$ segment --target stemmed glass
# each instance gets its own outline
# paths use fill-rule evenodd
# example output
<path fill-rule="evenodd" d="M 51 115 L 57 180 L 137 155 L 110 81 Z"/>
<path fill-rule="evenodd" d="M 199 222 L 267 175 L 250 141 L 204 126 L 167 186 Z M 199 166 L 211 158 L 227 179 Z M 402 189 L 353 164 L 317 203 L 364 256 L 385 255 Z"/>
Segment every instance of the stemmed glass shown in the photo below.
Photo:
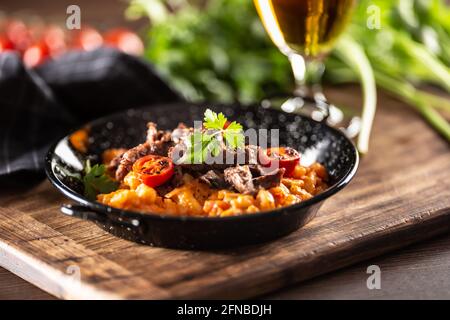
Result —
<path fill-rule="evenodd" d="M 285 111 L 306 113 L 317 121 L 327 117 L 328 122 L 333 125 L 341 121 L 343 117 L 342 113 L 339 109 L 328 103 L 322 91 L 320 80 L 324 70 L 323 59 L 332 48 L 335 41 L 342 32 L 350 19 L 355 0 L 253 0 L 261 20 L 272 41 L 289 60 L 293 71 L 296 87 L 293 97 L 284 102 L 280 107 Z M 309 82 L 306 82 L 306 73 L 308 69 Z"/>

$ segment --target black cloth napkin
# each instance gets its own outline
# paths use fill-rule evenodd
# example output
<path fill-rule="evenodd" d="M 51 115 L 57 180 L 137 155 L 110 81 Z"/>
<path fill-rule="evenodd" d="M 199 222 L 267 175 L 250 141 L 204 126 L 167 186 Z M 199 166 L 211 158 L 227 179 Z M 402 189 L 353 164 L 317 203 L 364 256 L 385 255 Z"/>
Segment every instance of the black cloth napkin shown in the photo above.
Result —
<path fill-rule="evenodd" d="M 108 48 L 104 48 L 87 52 L 71 52 L 57 59 L 50 61 L 35 69 L 26 68 L 17 54 L 10 52 L 0 53 L 0 182 L 4 185 L 17 180 L 17 177 L 24 178 L 42 177 L 45 154 L 51 143 L 72 129 L 93 118 L 129 108 L 158 103 L 167 103 L 181 101 L 181 97 L 166 85 L 157 75 L 151 65 L 139 58 Z M 23 179 L 23 183 L 27 183 L 27 179 Z"/>

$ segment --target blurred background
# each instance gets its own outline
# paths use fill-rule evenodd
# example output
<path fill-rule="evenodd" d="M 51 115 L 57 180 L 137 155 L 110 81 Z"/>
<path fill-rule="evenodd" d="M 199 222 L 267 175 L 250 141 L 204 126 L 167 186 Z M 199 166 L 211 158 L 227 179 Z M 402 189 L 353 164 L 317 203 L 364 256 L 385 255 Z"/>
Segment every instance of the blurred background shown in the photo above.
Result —
<path fill-rule="evenodd" d="M 66 29 L 67 9 L 74 2 L 50 0 L 43 2 L 5 0 L 0 5 L 0 50 L 18 50 L 28 66 L 33 67 L 58 56 L 71 49 L 91 50 L 101 46 L 112 46 L 131 54 L 142 56 L 155 65 L 158 72 L 168 83 L 190 101 L 257 103 L 268 96 L 291 93 L 294 88 L 294 80 L 288 60 L 271 41 L 258 17 L 253 1 L 245 0 L 119 0 L 76 1 L 81 10 L 81 30 Z M 447 95 L 450 89 L 450 8 L 446 0 L 359 0 L 356 5 L 350 25 L 345 32 L 344 41 L 339 41 L 326 59 L 322 82 L 328 85 L 361 84 L 363 94 L 356 111 L 340 102 L 339 106 L 349 117 L 362 115 L 366 142 L 359 142 L 360 152 L 367 152 L 368 135 L 376 105 L 374 81 L 376 85 L 416 110 L 442 136 L 450 141 L 450 102 Z"/>
<path fill-rule="evenodd" d="M 11 50 L 18 52 L 29 67 L 33 68 L 59 56 L 70 50 L 92 50 L 101 46 L 110 46 L 141 57 L 155 66 L 161 76 L 189 101 L 259 103 L 268 96 L 291 93 L 295 85 L 288 59 L 275 46 L 264 29 L 252 0 L 122 0 L 79 0 L 75 1 L 55 0 L 38 1 L 26 0 L 2 0 L 0 4 L 0 52 Z M 386 127 L 380 125 L 373 135 L 381 138 L 392 134 L 392 141 L 386 138 L 374 143 L 374 151 L 384 151 L 394 147 L 386 142 L 408 143 L 408 139 L 401 139 L 386 128 L 403 124 L 416 119 L 407 115 L 406 108 L 410 108 L 442 138 L 450 142 L 450 11 L 449 0 L 359 0 L 349 27 L 325 60 L 326 68 L 322 78 L 326 91 L 332 91 L 332 98 L 348 117 L 361 116 L 375 111 L 376 104 L 384 113 L 379 123 L 386 122 Z M 420 258 L 409 270 L 424 269 L 428 275 L 436 274 L 435 288 L 428 293 L 447 295 L 448 269 L 448 237 L 435 245 L 420 249 L 421 255 L 428 255 L 431 267 L 427 270 Z M 81 30 L 66 29 L 67 8 L 75 3 L 81 10 Z M 419 280 L 412 271 L 403 277 L 393 276 L 386 281 L 398 284 L 399 288 Z M 417 252 L 407 251 L 405 262 L 396 258 L 393 264 L 400 273 Z M 423 290 L 430 281 L 425 278 L 410 290 L 404 289 L 405 296 Z M 363 267 L 352 275 L 356 283 L 365 282 Z M 421 140 L 430 144 L 429 152 L 447 149 L 440 144 L 433 145 L 429 140 Z M 335 288 L 351 288 L 347 279 L 336 283 Z M 316 295 L 332 294 L 333 290 L 325 290 L 317 285 Z M 392 104 L 385 94 L 399 100 L 401 104 Z M 377 103 L 369 97 L 383 92 Z M 434 263 L 433 248 L 442 259 Z M 411 126 L 407 134 L 417 134 L 416 126 Z M 409 150 L 407 156 L 417 157 L 416 150 Z M 366 117 L 370 120 L 362 123 L 371 128 L 371 117 Z M 439 137 L 431 136 L 430 140 L 439 141 Z"/>

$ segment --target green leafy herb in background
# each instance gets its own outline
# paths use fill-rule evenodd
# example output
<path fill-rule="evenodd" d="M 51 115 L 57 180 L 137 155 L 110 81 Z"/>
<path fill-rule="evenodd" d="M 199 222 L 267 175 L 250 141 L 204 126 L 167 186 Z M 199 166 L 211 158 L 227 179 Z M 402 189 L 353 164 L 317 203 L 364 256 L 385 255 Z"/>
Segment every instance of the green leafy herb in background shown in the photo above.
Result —
<path fill-rule="evenodd" d="M 202 1 L 207 4 L 202 7 L 191 5 L 192 1 L 179 0 L 175 1 L 157 0 L 134 0 L 127 11 L 128 15 L 148 15 L 152 24 L 146 36 L 146 47 L 145 56 L 154 63 L 159 72 L 179 91 L 190 101 L 229 102 L 239 101 L 245 103 L 257 101 L 269 94 L 281 92 L 291 93 L 294 85 L 288 60 L 274 47 L 258 19 L 252 0 L 216 0 Z"/>
<path fill-rule="evenodd" d="M 196 101 L 227 102 L 238 101 L 244 103 L 257 102 L 269 95 L 283 92 L 290 93 L 294 85 L 288 61 L 270 41 L 258 18 L 252 0 L 218 0 L 198 1 L 176 0 L 132 0 L 127 12 L 128 16 L 148 16 L 152 24 L 146 38 L 146 57 L 153 62 L 164 77 L 189 100 Z M 353 20 L 345 36 L 341 38 L 326 62 L 325 80 L 331 83 L 361 82 L 364 95 L 361 132 L 358 138 L 358 148 L 363 153 L 367 152 L 369 136 L 376 105 L 376 94 L 375 83 L 415 109 L 444 137 L 450 141 L 450 125 L 440 112 L 450 112 L 450 100 L 418 88 L 421 84 L 430 83 L 450 93 L 450 10 L 443 0 L 360 0 L 354 14 Z M 371 7 L 380 9 L 381 16 L 380 29 L 369 29 L 367 25 Z"/>
<path fill-rule="evenodd" d="M 450 100 L 421 89 L 417 87 L 426 83 L 440 87 L 443 91 L 450 92 L 450 74 L 448 54 L 450 50 L 450 9 L 443 0 L 397 0 L 393 1 L 375 0 L 360 0 L 358 4 L 352 23 L 347 33 L 347 39 L 362 48 L 369 61 L 377 85 L 415 109 L 445 138 L 450 142 L 450 124 L 437 110 L 450 112 Z M 361 77 L 357 75 L 352 67 L 345 63 L 346 58 L 351 59 L 352 53 L 341 40 L 332 55 L 326 61 L 327 71 L 324 78 L 331 83 L 338 83 L 357 82 Z M 380 28 L 371 29 L 367 28 L 368 8 L 374 5 L 381 10 Z"/>
<path fill-rule="evenodd" d="M 109 193 L 116 190 L 118 188 L 119 184 L 106 174 L 106 169 L 105 165 L 101 164 L 101 165 L 97 164 L 92 167 L 88 159 L 85 166 L 85 174 L 82 180 L 84 187 L 84 196 L 91 200 L 95 200 L 97 195 L 101 193 Z"/>

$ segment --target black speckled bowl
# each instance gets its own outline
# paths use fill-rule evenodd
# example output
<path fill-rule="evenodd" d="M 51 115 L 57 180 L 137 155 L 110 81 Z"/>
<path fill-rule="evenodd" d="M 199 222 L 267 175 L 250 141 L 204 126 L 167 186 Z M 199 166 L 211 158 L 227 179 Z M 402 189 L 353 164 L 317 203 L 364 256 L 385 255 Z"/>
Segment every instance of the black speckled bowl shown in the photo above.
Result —
<path fill-rule="evenodd" d="M 215 106 L 213 110 L 223 112 L 227 117 L 243 124 L 245 128 L 256 128 L 279 129 L 280 145 L 289 146 L 301 151 L 303 160 L 320 162 L 327 168 L 330 178 L 329 189 L 309 200 L 290 206 L 271 211 L 233 217 L 215 218 L 166 216 L 157 214 L 145 214 L 112 208 L 89 200 L 83 197 L 80 186 L 66 174 L 82 169 L 83 158 L 69 146 L 67 135 L 50 148 L 46 158 L 46 172 L 49 180 L 65 195 L 79 204 L 62 206 L 62 212 L 72 216 L 93 221 L 107 231 L 119 237 L 144 244 L 164 247 L 190 249 L 202 249 L 237 246 L 267 241 L 291 233 L 311 220 L 325 200 L 346 186 L 355 174 L 358 166 L 358 154 L 356 148 L 341 132 L 326 125 L 298 115 L 252 106 Z M 87 125 L 91 128 L 91 141 L 89 155 L 95 161 L 104 149 L 115 147 L 132 147 L 144 141 L 147 121 L 154 121 L 163 129 L 173 129 L 180 121 L 188 124 L 203 118 L 204 107 L 186 104 L 152 106 L 139 109 L 133 109 L 99 119 Z"/>

